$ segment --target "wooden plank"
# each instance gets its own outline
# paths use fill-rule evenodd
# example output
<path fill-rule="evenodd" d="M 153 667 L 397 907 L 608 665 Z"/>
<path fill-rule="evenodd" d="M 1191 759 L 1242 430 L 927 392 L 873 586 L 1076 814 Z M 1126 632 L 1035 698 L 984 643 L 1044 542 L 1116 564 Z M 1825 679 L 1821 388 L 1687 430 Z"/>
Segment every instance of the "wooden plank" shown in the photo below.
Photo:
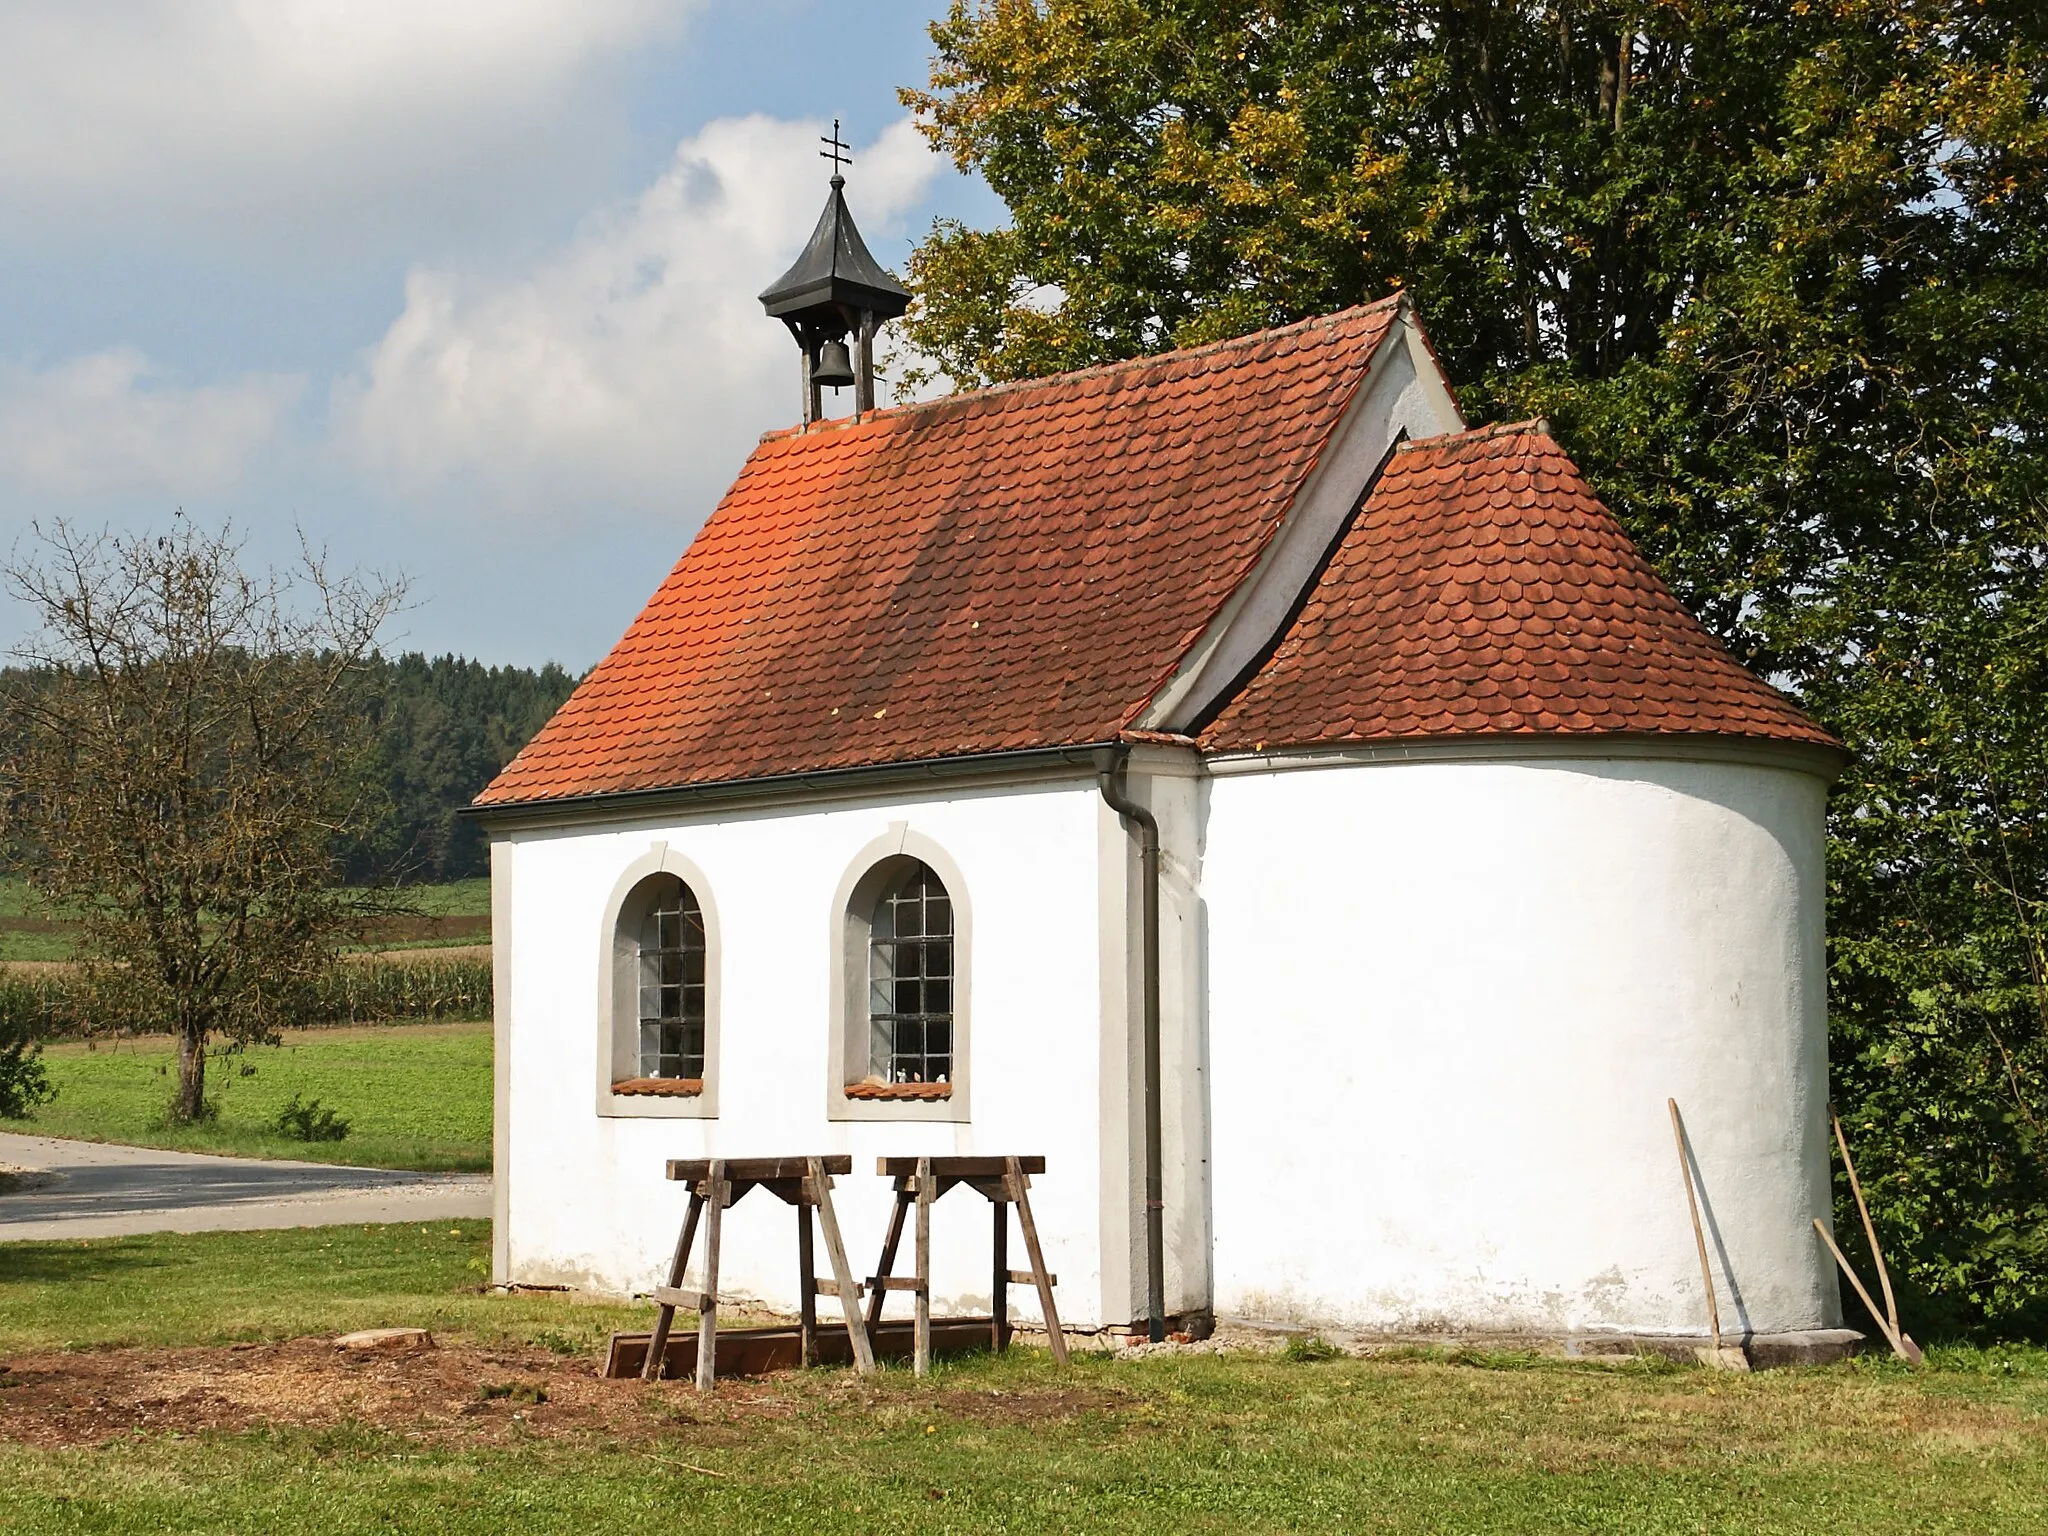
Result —
<path fill-rule="evenodd" d="M 817 1293 L 838 1298 L 843 1297 L 839 1282 L 836 1278 L 818 1277 L 813 1276 L 813 1284 Z M 856 1300 L 863 1292 L 863 1287 L 858 1283 L 854 1283 L 852 1294 Z"/>
<path fill-rule="evenodd" d="M 1045 1159 L 1041 1156 L 1014 1158 L 979 1156 L 946 1156 L 930 1158 L 902 1157 L 878 1157 L 877 1172 L 886 1177 L 913 1177 L 921 1164 L 929 1163 L 931 1171 L 945 1178 L 958 1179 L 986 1178 L 1003 1175 L 1013 1161 L 1023 1172 L 1042 1174 L 1045 1170 Z"/>
<path fill-rule="evenodd" d="M 1006 1200 L 994 1199 L 991 1207 L 993 1215 L 992 1256 L 992 1300 L 990 1346 L 998 1354 L 1005 1350 L 1009 1341 L 1008 1306 L 1007 1289 L 1011 1272 L 1008 1267 L 1008 1240 L 1009 1212 Z M 975 1186 L 987 1192 L 982 1183 Z"/>
<path fill-rule="evenodd" d="M 873 1376 L 876 1368 L 864 1320 L 858 1302 L 859 1291 L 854 1282 L 830 1195 L 830 1173 L 834 1161 L 843 1162 L 850 1168 L 850 1160 L 843 1158 L 835 1160 L 815 1157 L 808 1160 L 811 1182 L 820 1228 L 832 1266 L 856 1367 L 862 1375 Z"/>
<path fill-rule="evenodd" d="M 667 1285 L 678 1286 L 684 1276 L 703 1205 L 702 1198 L 692 1193 L 667 1278 Z M 646 1357 L 647 1380 L 654 1380 L 666 1356 L 666 1342 L 673 1322 L 674 1308 L 659 1305 L 652 1336 L 656 1342 Z"/>
<path fill-rule="evenodd" d="M 852 1166 L 851 1155 L 833 1155 L 819 1159 L 795 1158 L 715 1159 L 675 1159 L 667 1161 L 667 1179 L 674 1181 L 697 1181 L 708 1177 L 713 1167 L 723 1164 L 725 1178 L 737 1182 L 760 1182 L 772 1179 L 801 1179 L 807 1177 L 809 1162 L 821 1161 L 827 1174 L 850 1174 Z"/>
<path fill-rule="evenodd" d="M 700 1310 L 702 1298 L 699 1291 L 668 1286 L 656 1286 L 651 1293 L 654 1300 L 661 1305 L 674 1309 Z"/>
<path fill-rule="evenodd" d="M 1039 1277 L 1031 1271 L 1010 1270 L 1007 1277 L 1009 1281 L 1020 1284 L 1035 1284 Z M 1057 1285 L 1058 1279 L 1056 1274 L 1044 1276 L 1045 1281 L 1051 1285 Z"/>
<path fill-rule="evenodd" d="M 798 1227 L 800 1364 L 807 1369 L 817 1363 L 816 1281 L 813 1230 L 813 1208 L 807 1196 L 797 1202 L 795 1213 Z"/>
<path fill-rule="evenodd" d="M 899 1277 L 871 1276 L 866 1283 L 871 1290 L 876 1289 L 898 1292 L 916 1292 L 926 1288 L 923 1282 L 914 1276 Z"/>
<path fill-rule="evenodd" d="M 1046 1266 L 1029 1201 L 1023 1159 L 1007 1158 L 1006 1178 L 1016 1196 L 1016 1208 L 1053 1354 L 1058 1364 L 1068 1364 L 1068 1351 L 1054 1301 L 1051 1273 Z"/>
<path fill-rule="evenodd" d="M 800 1330 L 793 1324 L 731 1328 L 720 1333 L 717 1366 L 719 1379 L 757 1375 L 776 1370 L 795 1370 L 800 1364 Z M 943 1358 L 986 1350 L 991 1320 L 977 1316 L 933 1319 L 934 1354 Z M 647 1332 L 612 1334 L 601 1374 L 613 1380 L 639 1376 L 649 1355 Z M 882 1323 L 871 1336 L 871 1349 L 877 1359 L 909 1361 L 914 1350 L 913 1325 L 908 1318 Z M 853 1363 L 852 1349 L 845 1328 L 836 1322 L 821 1322 L 818 1341 L 819 1365 L 839 1368 Z M 672 1336 L 666 1343 L 665 1374 L 672 1379 L 689 1379 L 695 1372 L 697 1336 L 688 1332 Z"/>
<path fill-rule="evenodd" d="M 877 1274 L 871 1282 L 867 1321 L 871 1329 L 880 1322 L 889 1287 L 875 1285 L 874 1280 L 885 1280 L 890 1276 L 897 1253 L 905 1221 L 909 1197 L 905 1188 L 906 1181 L 899 1178 L 897 1182 L 896 1197 L 877 1268 Z"/>
<path fill-rule="evenodd" d="M 716 1369 L 716 1301 L 721 1251 L 722 1212 L 727 1202 L 724 1162 L 713 1158 L 709 1163 L 705 1178 L 707 1208 L 705 1266 L 699 1318 L 696 1385 L 699 1392 L 709 1393 L 713 1388 Z"/>
<path fill-rule="evenodd" d="M 937 1196 L 931 1158 L 918 1158 L 915 1171 L 916 1205 L 915 1245 L 917 1286 L 915 1292 L 915 1347 L 914 1362 L 915 1374 L 921 1377 L 930 1373 L 932 1356 L 930 1297 L 930 1221 L 932 1204 Z"/>

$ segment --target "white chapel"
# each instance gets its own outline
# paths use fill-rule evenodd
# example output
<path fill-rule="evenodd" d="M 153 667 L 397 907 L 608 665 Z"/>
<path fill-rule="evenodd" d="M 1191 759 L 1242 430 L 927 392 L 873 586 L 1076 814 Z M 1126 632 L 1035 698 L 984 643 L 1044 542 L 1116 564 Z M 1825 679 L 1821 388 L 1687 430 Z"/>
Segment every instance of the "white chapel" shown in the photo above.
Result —
<path fill-rule="evenodd" d="M 837 181 L 809 249 L 763 300 L 799 344 L 803 423 L 768 436 L 621 640 L 473 808 L 491 835 L 496 982 L 497 1278 L 631 1296 L 661 1278 L 685 1200 L 667 1159 L 851 1154 L 833 1200 L 857 1264 L 879 1240 L 892 1198 L 877 1156 L 1042 1155 L 1030 1195 L 1070 1328 L 1202 1330 L 1217 1316 L 1401 1335 L 1617 1340 L 1704 1335 L 1709 1312 L 1666 1100 L 1681 1105 L 1723 1330 L 1760 1339 L 1840 1328 L 1836 1278 L 1810 1224 L 1830 1213 L 1823 912 L 1824 801 L 1843 754 L 1829 734 L 1733 660 L 1672 597 L 1540 422 L 1470 429 L 1405 297 L 1226 342 L 899 408 L 873 407 L 872 337 L 908 297 L 860 243 Z M 734 1296 L 795 1308 L 786 1219 L 764 1201 L 730 1213 L 721 1279 Z M 968 1219 L 934 1224 L 934 1311 L 988 1309 L 988 1232 Z M 852 385 L 854 413 L 823 420 L 824 388 Z"/>

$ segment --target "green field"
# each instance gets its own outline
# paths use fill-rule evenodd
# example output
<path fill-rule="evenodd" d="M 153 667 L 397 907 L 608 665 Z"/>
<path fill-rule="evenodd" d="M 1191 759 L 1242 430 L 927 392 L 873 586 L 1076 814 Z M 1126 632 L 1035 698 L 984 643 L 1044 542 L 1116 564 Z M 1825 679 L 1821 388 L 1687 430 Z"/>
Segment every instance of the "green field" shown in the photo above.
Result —
<path fill-rule="evenodd" d="M 492 1036 L 488 1022 L 320 1029 L 288 1032 L 282 1044 L 208 1056 L 208 1096 L 218 1103 L 218 1118 L 210 1124 L 174 1129 L 163 1123 L 176 1072 L 173 1043 L 166 1037 L 55 1043 L 42 1056 L 58 1095 L 28 1120 L 0 1120 L 2 1130 L 188 1150 L 432 1170 L 488 1170 L 491 1156 Z M 352 1123 L 344 1141 L 308 1143 L 283 1136 L 272 1123 L 294 1093 L 332 1108 Z"/>
<path fill-rule="evenodd" d="M 0 1359 L 38 1350 L 77 1350 L 143 1346 L 222 1345 L 396 1324 L 428 1327 L 490 1342 L 541 1342 L 560 1349 L 594 1353 L 612 1328 L 645 1326 L 648 1308 L 586 1305 L 544 1293 L 488 1293 L 489 1222 L 445 1221 L 428 1226 L 318 1227 L 266 1232 L 141 1236 L 74 1242 L 0 1243 Z M 147 1296 L 147 1306 L 109 1306 L 117 1295 Z"/>
<path fill-rule="evenodd" d="M 892 1367 L 872 1386 L 833 1370 L 725 1384 L 708 1400 L 681 1383 L 597 1382 L 591 1372 L 605 1330 L 644 1324 L 645 1308 L 596 1307 L 553 1296 L 480 1294 L 488 1225 L 461 1223 L 0 1246 L 0 1530 L 43 1532 L 761 1532 L 1608 1532 L 1655 1536 L 1716 1532 L 2038 1532 L 2048 1525 L 2048 1354 L 2038 1350 L 1934 1351 L 1935 1368 L 1916 1375 L 1886 1361 L 1746 1377 L 1644 1363 L 1610 1366 L 1510 1357 L 1298 1360 L 1269 1356 L 1168 1356 L 1121 1362 L 1083 1352 L 1063 1371 L 1038 1350 L 945 1363 L 925 1382 Z M 431 1325 L 442 1348 L 396 1361 L 349 1361 L 324 1344 L 267 1342 L 373 1324 Z"/>
<path fill-rule="evenodd" d="M 408 887 L 402 892 L 403 902 L 414 916 L 384 925 L 392 931 L 361 949 L 428 948 L 488 942 L 488 934 L 477 930 L 476 920 L 490 917 L 490 882 L 486 877 L 437 884 Z M 75 930 L 66 916 L 42 908 L 33 899 L 26 883 L 19 876 L 0 875 L 0 963 L 69 961 L 75 957 Z M 456 920 L 463 932 L 444 934 L 432 932 L 437 920 Z"/>

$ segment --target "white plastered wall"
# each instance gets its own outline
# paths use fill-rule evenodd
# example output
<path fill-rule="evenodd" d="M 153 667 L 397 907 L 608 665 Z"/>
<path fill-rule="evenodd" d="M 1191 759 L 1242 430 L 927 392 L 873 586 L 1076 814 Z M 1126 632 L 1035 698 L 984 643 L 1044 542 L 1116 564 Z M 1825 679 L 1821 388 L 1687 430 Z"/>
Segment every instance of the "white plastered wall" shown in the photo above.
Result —
<path fill-rule="evenodd" d="M 494 851 L 499 932 L 517 934 L 500 977 L 500 1049 L 505 1061 L 501 1278 L 626 1296 L 661 1281 L 686 1203 L 684 1188 L 663 1178 L 666 1158 L 850 1153 L 855 1171 L 837 1182 L 834 1201 L 856 1275 L 872 1273 L 887 1219 L 890 1184 L 873 1172 L 877 1155 L 1042 1153 L 1049 1170 L 1033 1182 L 1033 1204 L 1064 1314 L 1084 1325 L 1101 1316 L 1099 1199 L 1101 976 L 1098 905 L 1100 800 L 1091 778 L 887 800 L 501 833 Z M 972 913 L 969 1119 L 963 1123 L 828 1120 L 825 1089 L 836 894 L 853 861 L 899 824 L 939 845 L 958 869 Z M 720 916 L 721 1056 L 716 1119 L 601 1117 L 594 1109 L 600 967 L 610 952 L 605 909 L 622 872 L 663 843 L 701 871 Z M 795 1308 L 795 1216 L 780 1200 L 756 1191 L 728 1213 L 720 1292 Z M 987 1309 L 991 1208 L 969 1189 L 950 1192 L 934 1211 L 934 1307 L 944 1312 Z M 1011 1288 L 1016 1316 L 1035 1315 L 1027 1287 Z M 1011 1263 L 1025 1262 L 1013 1228 Z"/>
<path fill-rule="evenodd" d="M 1696 1153 L 1724 1329 L 1768 1333 L 1838 1325 L 1835 1277 L 1808 1223 L 1828 1214 L 1822 780 L 1804 771 L 1732 761 L 1527 760 L 1378 762 L 1217 773 L 1210 783 L 1202 884 L 1208 925 L 1217 1310 L 1228 1315 L 1414 1333 L 1704 1332 L 1707 1315 L 1666 1101 L 1678 1100 Z"/>

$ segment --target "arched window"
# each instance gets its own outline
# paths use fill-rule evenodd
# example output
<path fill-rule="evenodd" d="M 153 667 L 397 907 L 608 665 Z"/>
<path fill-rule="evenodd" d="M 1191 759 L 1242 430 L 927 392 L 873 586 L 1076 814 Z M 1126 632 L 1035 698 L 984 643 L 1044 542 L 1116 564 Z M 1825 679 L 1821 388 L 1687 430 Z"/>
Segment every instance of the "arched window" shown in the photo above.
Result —
<path fill-rule="evenodd" d="M 665 873 L 651 879 L 638 936 L 638 1078 L 702 1083 L 706 1053 L 706 940 L 703 916 L 693 892 L 680 878 Z"/>
<path fill-rule="evenodd" d="M 623 870 L 607 905 L 604 934 L 609 953 L 600 975 L 597 1106 L 599 1116 L 716 1117 L 720 1030 L 719 925 L 715 901 L 701 870 L 663 843 Z"/>
<path fill-rule="evenodd" d="M 928 865 L 914 858 L 877 898 L 869 927 L 869 1080 L 885 1084 L 950 1084 L 953 1078 L 954 970 L 954 927 L 952 905 L 944 884 Z"/>
<path fill-rule="evenodd" d="M 966 878 L 942 845 L 900 823 L 861 849 L 848 866 L 834 897 L 827 1114 L 833 1120 L 925 1120 L 964 1122 L 970 1119 L 972 908 Z"/>

